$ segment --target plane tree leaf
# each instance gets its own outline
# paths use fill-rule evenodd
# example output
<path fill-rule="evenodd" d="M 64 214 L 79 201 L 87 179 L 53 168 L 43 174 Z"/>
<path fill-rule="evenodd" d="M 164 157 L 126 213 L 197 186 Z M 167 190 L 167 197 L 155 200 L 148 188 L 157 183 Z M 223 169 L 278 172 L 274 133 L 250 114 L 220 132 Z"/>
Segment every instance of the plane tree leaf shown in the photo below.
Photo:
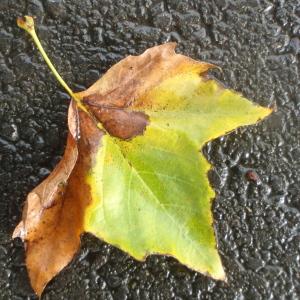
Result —
<path fill-rule="evenodd" d="M 147 50 L 140 56 L 129 56 L 115 65 L 93 85 L 85 91 L 75 94 L 71 91 L 72 99 L 69 110 L 69 134 L 64 156 L 52 173 L 28 195 L 24 209 L 22 220 L 13 234 L 22 238 L 26 246 L 26 262 L 33 289 L 40 295 L 48 281 L 68 264 L 79 247 L 81 232 L 88 232 L 123 250 L 138 260 L 144 260 L 149 254 L 160 254 L 172 256 L 192 269 L 217 279 L 224 280 L 225 274 L 218 251 L 214 231 L 211 204 L 215 194 L 210 186 L 207 176 L 210 165 L 201 152 L 202 147 L 209 141 L 242 126 L 253 124 L 270 114 L 271 110 L 256 105 L 232 90 L 226 89 L 217 82 L 207 76 L 207 71 L 215 66 L 174 53 L 175 43 L 167 43 Z M 27 26 L 31 18 L 19 19 L 19 26 L 25 29 L 36 39 Z"/>

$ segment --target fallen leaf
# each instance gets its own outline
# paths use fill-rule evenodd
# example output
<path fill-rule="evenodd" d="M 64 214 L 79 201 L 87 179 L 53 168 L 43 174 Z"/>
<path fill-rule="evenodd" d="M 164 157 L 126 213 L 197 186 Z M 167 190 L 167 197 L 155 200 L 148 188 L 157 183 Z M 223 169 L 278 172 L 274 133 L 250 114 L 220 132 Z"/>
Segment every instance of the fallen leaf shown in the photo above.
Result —
<path fill-rule="evenodd" d="M 128 253 L 138 260 L 144 260 L 149 254 L 160 254 L 172 256 L 192 269 L 220 280 L 225 280 L 225 274 L 218 252 L 214 234 L 211 202 L 215 196 L 207 178 L 210 165 L 201 152 L 202 147 L 209 141 L 241 126 L 253 124 L 270 114 L 271 109 L 257 106 L 231 90 L 226 89 L 205 74 L 214 66 L 175 53 L 175 43 L 169 43 L 148 49 L 141 56 L 129 56 L 115 65 L 93 85 L 85 91 L 75 94 L 69 108 L 69 134 L 65 153 L 61 161 L 47 179 L 45 180 L 28 195 L 21 223 L 15 228 L 14 237 L 22 237 L 26 247 L 26 262 L 31 283 L 39 296 L 48 282 L 71 261 L 80 244 L 80 233 L 89 232 Z"/>

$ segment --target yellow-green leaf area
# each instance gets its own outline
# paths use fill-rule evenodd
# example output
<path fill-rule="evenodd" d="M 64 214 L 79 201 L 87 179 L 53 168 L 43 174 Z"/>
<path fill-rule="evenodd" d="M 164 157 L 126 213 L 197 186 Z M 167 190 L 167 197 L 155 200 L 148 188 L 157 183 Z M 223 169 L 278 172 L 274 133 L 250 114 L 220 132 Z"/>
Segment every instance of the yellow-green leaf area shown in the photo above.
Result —
<path fill-rule="evenodd" d="M 171 128 L 185 133 L 200 146 L 204 145 L 208 141 L 220 136 L 238 127 L 252 124 L 265 117 L 271 113 L 271 109 L 259 106 L 246 99 L 239 94 L 223 87 L 214 80 L 208 80 L 194 72 L 178 74 L 166 80 L 139 99 L 135 103 L 135 109 L 145 111 L 151 118 L 151 122 L 154 126 L 158 126 L 164 128 Z"/>
<path fill-rule="evenodd" d="M 133 109 L 143 111 L 151 118 L 144 134 L 129 141 L 123 141 L 108 135 L 104 136 L 87 179 L 92 195 L 92 202 L 85 215 L 85 230 L 120 248 L 140 260 L 151 254 L 162 254 L 171 255 L 190 268 L 209 275 L 217 279 L 224 279 L 225 275 L 217 249 L 214 233 L 211 209 L 211 201 L 214 197 L 214 193 L 209 184 L 207 174 L 210 166 L 201 152 L 201 148 L 207 141 L 224 134 L 240 126 L 254 123 L 268 115 L 270 110 L 255 105 L 238 94 L 225 89 L 213 80 L 206 80 L 194 72 L 179 74 L 167 79 L 135 101 Z"/>

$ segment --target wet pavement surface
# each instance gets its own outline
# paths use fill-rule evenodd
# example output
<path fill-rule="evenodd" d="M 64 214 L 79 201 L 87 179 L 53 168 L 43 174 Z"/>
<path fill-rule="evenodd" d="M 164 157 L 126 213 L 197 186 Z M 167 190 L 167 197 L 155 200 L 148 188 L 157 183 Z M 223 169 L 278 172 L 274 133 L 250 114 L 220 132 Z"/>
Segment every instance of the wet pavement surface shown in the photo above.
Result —
<path fill-rule="evenodd" d="M 16 17 L 28 14 L 37 16 L 38 33 L 45 48 L 62 75 L 76 92 L 86 88 L 101 76 L 108 68 L 128 54 L 139 54 L 149 47 L 168 41 L 177 41 L 178 52 L 219 65 L 224 70 L 213 75 L 226 85 L 262 105 L 278 107 L 271 117 L 255 126 L 240 129 L 207 145 L 203 151 L 214 167 L 209 176 L 217 195 L 213 208 L 220 253 L 228 276 L 228 283 L 215 281 L 188 269 L 172 258 L 152 255 L 145 263 L 137 262 L 121 251 L 89 235 L 83 235 L 81 248 L 71 264 L 47 286 L 42 299 L 156 299 L 300 299 L 300 126 L 299 122 L 300 114 L 299 56 L 300 50 L 300 3 L 296 0 L 283 1 L 249 0 L 162 1 L 142 0 L 131 1 L 61 0 L 13 0 L 0 0 L 0 299 L 36 299 L 29 283 L 24 262 L 24 249 L 20 240 L 10 240 L 11 234 L 21 216 L 22 206 L 27 193 L 49 174 L 62 155 L 65 144 L 68 97 L 52 76 L 27 35 L 16 26 Z"/>

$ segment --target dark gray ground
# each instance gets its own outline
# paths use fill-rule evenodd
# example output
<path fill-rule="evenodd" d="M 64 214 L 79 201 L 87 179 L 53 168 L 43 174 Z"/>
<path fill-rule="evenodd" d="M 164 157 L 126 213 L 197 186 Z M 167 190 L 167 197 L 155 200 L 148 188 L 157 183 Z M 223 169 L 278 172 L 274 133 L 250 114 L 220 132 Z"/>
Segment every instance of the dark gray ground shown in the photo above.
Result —
<path fill-rule="evenodd" d="M 269 119 L 256 126 L 239 130 L 209 144 L 203 151 L 214 166 L 210 179 L 219 196 L 214 203 L 214 214 L 220 252 L 228 277 L 228 283 L 218 282 L 189 270 L 171 258 L 152 256 L 144 263 L 137 262 L 118 250 L 88 235 L 83 236 L 81 249 L 73 262 L 50 283 L 45 291 L 43 299 L 276 299 L 300 299 L 300 200 L 299 191 L 300 147 L 299 104 L 300 2 L 296 0 L 267 1 L 263 0 L 150 1 L 51 0 L 43 1 L 0 0 L 0 196 L 0 299 L 36 299 L 30 287 L 24 263 L 24 251 L 21 241 L 9 239 L 14 226 L 18 223 L 26 194 L 49 174 L 59 159 L 65 144 L 68 97 L 53 78 L 25 33 L 16 27 L 15 20 L 18 15 L 28 14 L 37 15 L 38 31 L 43 44 L 64 78 L 77 91 L 89 86 L 113 64 L 128 54 L 139 54 L 148 47 L 168 41 L 178 41 L 178 51 L 194 58 L 216 63 L 223 68 L 225 74 L 215 74 L 218 79 L 262 105 L 276 104 L 278 109 Z M 248 169 L 254 170 L 260 179 L 256 182 L 249 181 L 245 175 Z"/>

